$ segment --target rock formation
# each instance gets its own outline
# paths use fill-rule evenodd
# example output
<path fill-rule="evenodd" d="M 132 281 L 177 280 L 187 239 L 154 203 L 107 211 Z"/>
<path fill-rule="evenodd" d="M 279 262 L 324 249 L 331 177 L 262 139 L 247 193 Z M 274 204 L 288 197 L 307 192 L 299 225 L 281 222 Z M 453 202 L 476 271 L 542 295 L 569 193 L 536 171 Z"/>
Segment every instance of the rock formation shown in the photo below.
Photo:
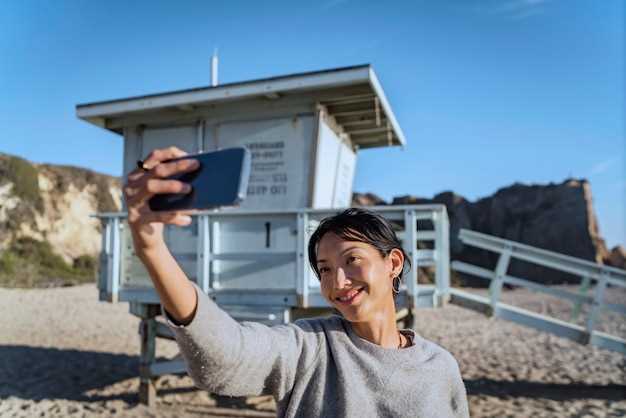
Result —
<path fill-rule="evenodd" d="M 607 264 L 611 265 L 611 266 L 619 268 L 626 269 L 626 250 L 623 246 L 619 245 L 614 247 L 608 257 Z"/>
<path fill-rule="evenodd" d="M 99 220 L 91 216 L 99 212 L 118 211 L 121 206 L 120 182 L 118 178 L 96 173 L 87 169 L 74 167 L 32 163 L 20 158 L 0 153 L 0 251 L 6 249 L 20 238 L 27 238 L 37 241 L 49 243 L 53 251 L 71 266 L 76 260 L 85 255 L 92 257 L 97 256 L 101 243 L 101 226 Z"/>
<path fill-rule="evenodd" d="M 430 199 L 421 198 L 408 195 L 394 198 L 391 205 L 440 203 L 446 206 L 450 222 L 450 240 L 451 258 L 490 268 L 494 267 L 498 257 L 493 253 L 466 246 L 458 239 L 458 233 L 461 228 L 468 229 L 600 263 L 604 262 L 616 266 L 623 260 L 618 249 L 614 250 L 615 254 L 612 260 L 598 229 L 597 222 L 593 209 L 590 184 L 585 180 L 569 179 L 560 184 L 534 185 L 515 184 L 498 190 L 494 195 L 472 202 L 449 191 L 441 193 Z M 509 274 L 545 283 L 581 282 L 579 278 L 568 274 L 517 261 L 510 265 Z M 486 280 L 467 277 L 463 277 L 463 282 L 472 285 L 486 285 Z"/>
<path fill-rule="evenodd" d="M 352 198 L 352 204 L 355 206 L 372 206 L 387 205 L 388 203 L 378 196 L 372 193 L 364 193 L 364 194 L 354 192 Z"/>

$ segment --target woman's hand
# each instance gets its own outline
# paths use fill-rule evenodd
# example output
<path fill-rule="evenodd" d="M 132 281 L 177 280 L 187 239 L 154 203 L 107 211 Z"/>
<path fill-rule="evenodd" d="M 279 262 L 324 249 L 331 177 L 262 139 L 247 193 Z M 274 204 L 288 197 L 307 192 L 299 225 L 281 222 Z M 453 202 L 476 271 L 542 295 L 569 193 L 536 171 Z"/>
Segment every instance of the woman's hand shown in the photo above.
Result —
<path fill-rule="evenodd" d="M 129 173 L 127 183 L 122 188 L 128 211 L 128 222 L 132 235 L 136 252 L 140 256 L 145 253 L 164 245 L 163 232 L 163 224 L 170 224 L 185 226 L 191 222 L 190 211 L 153 212 L 149 207 L 148 200 L 156 194 L 175 193 L 188 193 L 192 190 L 190 185 L 176 180 L 164 180 L 164 178 L 177 174 L 192 171 L 198 168 L 199 164 L 197 160 L 189 159 L 167 163 L 162 161 L 187 155 L 187 153 L 175 147 L 153 150 L 144 161 L 144 166 L 147 170 L 137 169 Z"/>

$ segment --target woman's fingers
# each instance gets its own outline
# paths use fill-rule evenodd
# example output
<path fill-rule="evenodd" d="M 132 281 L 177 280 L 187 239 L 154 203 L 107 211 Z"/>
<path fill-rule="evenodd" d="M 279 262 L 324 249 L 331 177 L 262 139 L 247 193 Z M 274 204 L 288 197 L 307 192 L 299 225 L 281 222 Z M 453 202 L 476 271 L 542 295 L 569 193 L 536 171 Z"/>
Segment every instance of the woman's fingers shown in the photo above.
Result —
<path fill-rule="evenodd" d="M 191 187 L 189 184 L 176 180 L 164 180 L 153 178 L 148 178 L 145 184 L 145 190 L 147 195 L 151 196 L 155 194 L 178 193 L 188 193 L 191 191 Z"/>
<path fill-rule="evenodd" d="M 133 170 L 128 176 L 128 196 L 131 197 L 140 192 L 141 187 L 147 186 L 147 191 L 152 194 L 161 193 L 185 193 L 186 187 L 174 184 L 155 185 L 153 179 L 166 178 L 175 175 L 193 171 L 199 168 L 200 164 L 196 159 L 187 159 L 166 163 L 157 163 L 154 166 L 154 161 L 149 164 L 153 164 L 153 168 L 147 171 L 140 169 Z M 150 158 L 159 158 L 170 155 L 183 153 L 185 152 L 174 148 L 170 149 L 154 150 Z M 177 191 L 181 186 L 184 191 Z"/>
<path fill-rule="evenodd" d="M 188 209 L 186 210 L 179 210 L 174 212 L 178 214 L 178 215 L 189 216 L 191 216 L 197 214 L 199 211 L 196 209 Z"/>
<path fill-rule="evenodd" d="M 148 176 L 150 172 L 137 168 L 136 168 L 127 175 L 128 182 L 135 182 L 139 180 L 144 177 Z"/>
<path fill-rule="evenodd" d="M 184 156 L 188 154 L 179 148 L 172 146 L 172 147 L 160 149 L 153 150 L 143 162 L 144 166 L 149 170 L 155 167 L 163 161 Z"/>
<path fill-rule="evenodd" d="M 155 194 L 158 193 L 185 193 L 186 188 L 183 182 L 176 180 L 160 180 L 163 178 L 196 170 L 199 166 L 198 160 L 185 160 L 176 162 L 160 164 L 154 169 L 150 171 L 134 171 L 129 174 L 128 181 L 124 190 L 128 192 L 127 195 L 130 197 L 134 196 L 142 187 L 146 187 L 148 192 Z M 160 182 L 167 182 L 161 185 Z"/>
<path fill-rule="evenodd" d="M 150 173 L 154 176 L 160 178 L 165 178 L 176 174 L 188 172 L 195 170 L 200 166 L 198 160 L 192 159 L 185 159 L 167 163 L 161 163 L 152 169 Z"/>
<path fill-rule="evenodd" d="M 164 180 L 148 177 L 141 181 L 137 181 L 132 184 L 129 183 L 124 189 L 124 192 L 128 206 L 141 206 L 149 199 L 156 194 L 163 194 L 172 193 L 179 194 L 191 192 L 192 188 L 189 184 L 176 180 Z"/>

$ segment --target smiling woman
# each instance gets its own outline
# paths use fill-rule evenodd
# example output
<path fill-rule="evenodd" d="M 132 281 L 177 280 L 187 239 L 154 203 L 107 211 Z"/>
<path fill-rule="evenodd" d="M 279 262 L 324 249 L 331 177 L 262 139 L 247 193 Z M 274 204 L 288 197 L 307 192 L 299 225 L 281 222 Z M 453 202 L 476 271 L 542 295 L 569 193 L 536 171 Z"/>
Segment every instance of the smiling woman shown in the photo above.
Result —
<path fill-rule="evenodd" d="M 198 387 L 223 395 L 238 396 L 270 394 L 276 399 L 278 417 L 469 417 L 466 394 L 457 363 L 450 353 L 411 330 L 398 330 L 395 321 L 394 288 L 396 291 L 407 259 L 393 230 L 384 218 L 362 209 L 350 209 L 322 221 L 310 239 L 309 252 L 312 267 L 320 279 L 323 296 L 342 314 L 322 318 L 302 319 L 286 325 L 270 327 L 257 323 L 237 323 L 186 277 L 163 240 L 163 224 L 187 225 L 191 221 L 187 213 L 153 213 L 145 202 L 156 193 L 185 193 L 184 183 L 159 178 L 196 169 L 195 165 L 177 166 L 162 161 L 185 154 L 175 148 L 154 151 L 144 162 L 146 168 L 130 173 L 124 189 L 130 227 L 136 252 L 148 269 L 163 306 L 163 313 L 175 335 L 189 373 Z"/>
<path fill-rule="evenodd" d="M 405 265 L 410 262 L 392 228 L 384 218 L 377 214 L 360 209 L 349 209 L 338 215 L 323 220 L 310 238 L 308 251 L 311 265 L 320 280 L 322 294 L 353 326 L 358 335 L 383 347 L 396 347 L 400 348 L 409 345 L 411 334 L 399 332 L 396 327 L 395 305 L 393 295 L 398 292 Z"/>

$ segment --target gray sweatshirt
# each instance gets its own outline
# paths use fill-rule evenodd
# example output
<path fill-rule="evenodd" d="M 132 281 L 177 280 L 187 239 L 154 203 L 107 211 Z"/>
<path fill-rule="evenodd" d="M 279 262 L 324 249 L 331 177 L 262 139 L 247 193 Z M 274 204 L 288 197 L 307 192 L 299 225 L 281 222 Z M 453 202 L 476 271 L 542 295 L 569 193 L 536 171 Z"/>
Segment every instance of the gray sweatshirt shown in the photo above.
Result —
<path fill-rule="evenodd" d="M 359 337 L 349 322 L 339 316 L 298 320 L 290 324 L 270 327 L 258 323 L 246 322 L 239 324 L 220 308 L 194 284 L 198 297 L 198 306 L 192 321 L 184 326 L 176 325 L 167 312 L 163 313 L 175 336 L 186 363 L 188 372 L 198 387 L 217 394 L 233 396 L 273 395 L 277 403 L 278 417 L 419 417 L 424 418 L 469 417 L 465 388 L 456 361 L 448 351 L 407 329 L 402 332 L 414 341 L 411 347 L 396 349 L 384 348 Z"/>

